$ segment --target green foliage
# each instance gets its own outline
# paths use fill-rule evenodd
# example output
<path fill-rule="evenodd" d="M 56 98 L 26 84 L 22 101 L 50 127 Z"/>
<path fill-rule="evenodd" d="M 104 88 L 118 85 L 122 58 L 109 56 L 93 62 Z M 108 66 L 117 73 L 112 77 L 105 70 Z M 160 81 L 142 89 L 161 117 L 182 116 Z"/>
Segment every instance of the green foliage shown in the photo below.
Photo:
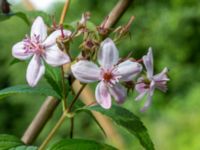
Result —
<path fill-rule="evenodd" d="M 28 146 L 22 145 L 24 146 L 18 146 L 14 148 L 8 149 L 11 150 L 38 150 L 38 148 L 34 146 Z"/>
<path fill-rule="evenodd" d="M 13 65 L 24 61 L 17 59 L 16 58 L 12 59 L 12 61 L 10 63 L 10 65 Z"/>
<path fill-rule="evenodd" d="M 9 15 L 0 14 L 0 21 L 4 21 L 8 19 L 10 19 L 10 17 L 16 16 L 20 18 L 28 25 L 30 25 L 30 23 L 28 19 L 28 18 L 25 13 L 21 12 L 14 12 L 16 13 L 8 14 Z"/>
<path fill-rule="evenodd" d="M 47 79 L 46 80 L 52 88 L 53 89 L 54 89 L 59 96 L 62 97 L 62 92 L 61 88 L 62 90 L 61 75 L 61 68 L 59 67 L 53 68 L 51 67 L 47 64 L 45 64 L 46 71 L 45 72 L 45 76 L 43 76 Z"/>
<path fill-rule="evenodd" d="M 0 136 L 0 149 L 3 150 L 9 150 L 7 149 L 12 150 L 37 150 L 37 147 L 31 146 L 26 146 L 16 137 L 12 135 L 2 134 Z"/>
<path fill-rule="evenodd" d="M 99 143 L 95 141 L 82 139 L 65 139 L 67 140 L 62 140 L 54 144 L 49 148 L 47 149 L 50 150 L 117 150 L 117 149 L 106 144 Z"/>
<path fill-rule="evenodd" d="M 43 86 L 31 87 L 27 85 L 18 85 L 10 87 L 9 87 L 2 90 L 0 90 L 0 99 L 4 98 L 8 96 L 14 95 L 15 94 L 26 93 L 35 94 L 39 94 L 47 96 L 53 96 L 59 99 L 60 99 L 60 96 L 53 90 L 47 86 Z"/>
<path fill-rule="evenodd" d="M 143 124 L 138 117 L 128 110 L 119 106 L 114 105 L 108 110 L 106 110 L 99 106 L 87 107 L 80 109 L 77 111 L 88 110 L 97 111 L 111 118 L 114 122 L 120 126 L 124 127 L 124 128 L 132 134 L 136 136 L 139 140 L 141 144 L 144 147 L 148 150 L 154 150 L 154 147 L 152 142 L 150 138 L 148 132 L 147 134 L 147 130 Z"/>
<path fill-rule="evenodd" d="M 91 120 L 92 118 L 101 130 L 106 137 L 106 134 L 104 130 L 101 125 L 92 113 L 91 111 L 85 111 L 91 118 Z M 82 105 L 82 107 L 83 107 L 83 106 Z M 80 107 L 79 106 L 79 108 L 80 108 Z"/>
<path fill-rule="evenodd" d="M 1 134 L 0 137 L 0 149 L 3 150 L 7 150 L 13 147 L 15 147 L 19 146 L 23 144 L 17 137 L 10 135 L 5 134 Z"/>
<path fill-rule="evenodd" d="M 21 12 L 16 12 L 14 15 L 20 18 L 28 25 L 30 25 L 30 23 L 28 18 L 25 13 Z"/>

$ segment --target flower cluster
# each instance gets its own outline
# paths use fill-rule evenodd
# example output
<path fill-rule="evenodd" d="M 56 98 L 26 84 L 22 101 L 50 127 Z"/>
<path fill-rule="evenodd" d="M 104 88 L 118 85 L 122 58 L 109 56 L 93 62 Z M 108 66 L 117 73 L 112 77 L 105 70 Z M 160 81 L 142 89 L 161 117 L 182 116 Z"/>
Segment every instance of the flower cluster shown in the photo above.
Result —
<path fill-rule="evenodd" d="M 124 102 L 127 96 L 127 92 L 126 88 L 123 83 L 134 82 L 133 87 L 139 94 L 136 98 L 136 100 L 140 100 L 147 94 L 147 100 L 142 110 L 143 111 L 147 109 L 151 102 L 154 90 L 158 89 L 166 93 L 167 88 L 166 84 L 168 80 L 167 74 L 168 70 L 166 67 L 161 73 L 154 75 L 153 70 L 153 56 L 151 47 L 146 55 L 142 59 L 143 64 L 142 64 L 130 58 L 120 59 L 118 50 L 115 44 L 111 38 L 107 38 L 98 44 L 94 44 L 95 46 L 95 50 L 98 50 L 97 55 L 97 60 L 99 65 L 91 61 L 91 59 L 86 59 L 80 60 L 72 65 L 71 66 L 71 70 L 74 77 L 82 83 L 98 82 L 95 90 L 95 94 L 96 100 L 103 108 L 108 109 L 112 106 L 112 98 L 118 103 L 120 104 Z M 45 71 L 44 62 L 54 67 L 60 66 L 70 62 L 69 56 L 60 50 L 56 43 L 56 39 L 62 35 L 69 37 L 72 35 L 72 31 L 66 30 L 58 29 L 47 36 L 47 27 L 41 17 L 37 17 L 32 26 L 31 31 L 30 37 L 27 35 L 24 40 L 14 45 L 12 51 L 13 57 L 23 60 L 31 58 L 30 62 L 27 69 L 26 77 L 27 81 L 30 86 L 36 86 L 38 82 L 41 78 Z M 78 25 L 79 28 L 81 24 L 86 29 L 86 22 L 89 18 L 88 15 L 84 15 Z M 144 72 L 143 69 L 144 64 L 146 71 L 145 75 L 140 75 Z M 100 46 L 96 49 L 96 45 Z"/>

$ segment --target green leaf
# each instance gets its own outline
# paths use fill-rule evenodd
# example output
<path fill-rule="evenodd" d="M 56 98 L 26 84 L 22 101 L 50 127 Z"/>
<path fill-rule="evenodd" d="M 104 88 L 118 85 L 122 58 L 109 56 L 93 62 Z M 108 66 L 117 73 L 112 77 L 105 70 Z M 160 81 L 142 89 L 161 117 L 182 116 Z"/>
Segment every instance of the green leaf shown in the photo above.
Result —
<path fill-rule="evenodd" d="M 0 15 L 0 21 L 3 21 L 9 19 L 11 17 L 16 16 L 20 18 L 28 25 L 30 25 L 30 23 L 25 13 L 21 12 L 14 12 L 16 13 L 7 14 L 9 15 L 1 14 Z"/>
<path fill-rule="evenodd" d="M 41 86 L 31 87 L 27 85 L 18 85 L 10 87 L 0 90 L 0 99 L 2 99 L 2 98 L 16 94 L 23 93 L 38 94 L 44 95 L 47 96 L 53 96 L 59 99 L 60 99 L 60 97 L 53 89 L 48 86 Z"/>
<path fill-rule="evenodd" d="M 37 150 L 37 147 L 33 146 L 28 146 L 24 145 L 18 137 L 11 135 L 4 134 L 0 134 L 0 150 Z"/>
<path fill-rule="evenodd" d="M 8 15 L 4 14 L 1 14 L 0 12 L 0 21 L 3 21 L 8 19 L 12 16 L 14 15 L 11 14 L 6 14 Z"/>
<path fill-rule="evenodd" d="M 97 125 L 101 130 L 106 137 L 106 134 L 102 126 L 101 125 L 92 113 L 91 111 L 85 111 L 89 116 L 90 114 L 90 117 L 94 120 Z M 76 102 L 75 105 L 77 104 Z M 80 101 L 79 100 L 79 102 L 80 102 Z M 83 105 L 82 106 L 83 108 Z M 79 106 L 79 108 L 80 108 L 80 107 Z"/>
<path fill-rule="evenodd" d="M 73 30 L 77 29 L 76 28 L 70 24 L 65 24 L 67 23 L 63 24 L 64 29 Z"/>
<path fill-rule="evenodd" d="M 61 76 L 61 69 L 58 67 L 55 68 L 50 66 L 46 64 L 45 65 L 46 70 L 45 72 L 45 76 L 44 76 L 47 81 L 52 88 L 56 91 L 58 95 L 60 95 L 61 98 L 62 96 L 62 92 L 60 91 L 62 91 Z"/>
<path fill-rule="evenodd" d="M 47 149 L 50 150 L 117 150 L 117 149 L 106 144 L 99 143 L 95 141 L 90 140 L 78 139 L 65 139 L 67 140 L 62 140 L 54 144 Z"/>
<path fill-rule="evenodd" d="M 13 147 L 15 147 L 23 144 L 17 137 L 10 135 L 5 134 L 1 134 L 0 137 L 0 150 L 7 150 Z"/>
<path fill-rule="evenodd" d="M 12 66 L 13 65 L 24 61 L 14 58 L 13 58 L 9 64 L 10 65 Z"/>
<path fill-rule="evenodd" d="M 101 113 L 109 117 L 118 125 L 123 127 L 132 134 L 136 136 L 139 140 L 142 146 L 148 150 L 154 150 L 154 146 L 150 137 L 145 127 L 138 117 L 128 110 L 119 106 L 113 105 L 110 109 L 106 110 L 99 106 L 87 107 L 77 110 L 78 111 L 88 111 L 86 110 L 92 111 L 96 111 Z"/>
<path fill-rule="evenodd" d="M 32 21 L 36 19 L 36 17 L 41 16 L 43 19 L 46 25 L 47 24 L 49 26 L 51 26 L 53 21 L 52 22 L 52 17 L 50 17 L 54 15 L 50 15 L 45 12 L 41 11 L 39 11 L 33 10 L 35 11 L 30 11 L 26 12 L 27 15 L 30 20 Z"/>
<path fill-rule="evenodd" d="M 14 148 L 10 148 L 9 150 L 38 150 L 38 148 L 34 146 L 29 146 L 21 145 L 23 146 L 18 146 Z"/>
<path fill-rule="evenodd" d="M 20 18 L 28 25 L 30 25 L 29 19 L 27 17 L 25 13 L 21 12 L 16 12 L 14 15 Z"/>
<path fill-rule="evenodd" d="M 86 24 L 87 28 L 92 31 L 96 31 L 96 26 L 93 22 L 89 21 L 87 21 Z"/>

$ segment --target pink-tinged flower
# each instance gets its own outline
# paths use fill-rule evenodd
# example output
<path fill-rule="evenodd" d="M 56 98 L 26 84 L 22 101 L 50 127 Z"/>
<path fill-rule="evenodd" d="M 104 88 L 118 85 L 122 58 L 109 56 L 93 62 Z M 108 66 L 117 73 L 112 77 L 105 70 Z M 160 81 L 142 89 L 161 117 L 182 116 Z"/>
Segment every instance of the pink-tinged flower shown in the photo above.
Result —
<path fill-rule="evenodd" d="M 154 91 L 156 88 L 164 92 L 168 91 L 167 90 L 167 81 L 169 81 L 169 79 L 167 76 L 168 69 L 166 68 L 164 68 L 162 72 L 158 74 L 154 75 L 153 74 L 153 57 L 152 50 L 153 49 L 149 48 L 147 55 L 143 56 L 143 62 L 146 68 L 147 72 L 147 77 L 140 77 L 137 82 L 135 87 L 136 91 L 140 94 L 136 97 L 136 100 L 141 100 L 146 94 L 147 96 L 147 100 L 144 106 L 141 110 L 141 111 L 145 111 L 150 105 L 152 100 L 152 98 Z"/>
<path fill-rule="evenodd" d="M 33 23 L 33 24 L 31 28 L 31 33 L 30 37 L 28 36 L 23 40 L 22 41 L 15 44 L 12 49 L 12 55 L 16 58 L 23 60 L 30 59 L 28 58 L 32 57 L 31 61 L 29 63 L 26 74 L 26 78 L 29 85 L 33 87 L 36 85 L 44 73 L 45 71 L 44 62 L 42 61 L 46 61 L 46 63 L 54 67 L 62 65 L 67 63 L 71 61 L 70 60 L 68 56 L 59 49 L 56 43 L 56 38 L 60 36 L 61 35 L 61 31 L 59 30 L 55 31 L 52 33 L 47 37 L 47 28 L 42 18 L 41 17 L 37 17 Z M 67 36 L 71 35 L 71 32 L 67 30 L 64 30 L 64 35 Z"/>
<path fill-rule="evenodd" d="M 123 103 L 126 97 L 126 91 L 124 87 L 119 84 L 119 81 L 129 81 L 133 79 L 137 74 L 141 72 L 142 68 L 142 66 L 138 63 L 127 60 L 119 64 L 117 64 L 119 60 L 119 56 L 118 51 L 115 45 L 111 39 L 107 38 L 101 43 L 100 48 L 98 55 L 98 61 L 100 65 L 100 67 L 99 67 L 95 64 L 92 62 L 84 60 L 82 60 L 73 65 L 72 65 L 71 69 L 74 76 L 79 80 L 84 83 L 90 83 L 96 81 L 100 81 L 97 86 L 95 92 L 95 96 L 97 101 L 103 108 L 108 109 L 111 107 L 111 96 L 112 98 L 113 96 L 117 103 Z"/>

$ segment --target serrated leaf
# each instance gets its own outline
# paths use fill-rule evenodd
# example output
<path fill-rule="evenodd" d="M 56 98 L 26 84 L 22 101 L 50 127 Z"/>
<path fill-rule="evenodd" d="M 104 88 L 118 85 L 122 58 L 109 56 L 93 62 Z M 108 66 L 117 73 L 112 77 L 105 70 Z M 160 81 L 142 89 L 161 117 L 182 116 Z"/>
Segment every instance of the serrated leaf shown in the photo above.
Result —
<path fill-rule="evenodd" d="M 38 150 L 38 148 L 34 146 L 29 146 L 21 145 L 23 146 L 18 146 L 14 148 L 10 148 L 9 150 Z"/>
<path fill-rule="evenodd" d="M 0 137 L 0 150 L 7 150 L 13 147 L 15 147 L 23 144 L 17 137 L 10 135 L 5 134 L 1 134 Z"/>
<path fill-rule="evenodd" d="M 48 150 L 117 150 L 117 149 L 113 147 L 106 144 L 99 143 L 95 141 L 82 139 L 65 139 L 67 140 L 62 140 L 54 144 L 50 147 L 49 146 Z"/>
<path fill-rule="evenodd" d="M 33 146 L 28 146 L 24 145 L 24 143 L 17 137 L 12 135 L 4 134 L 0 134 L 0 150 L 37 150 L 37 147 Z"/>
<path fill-rule="evenodd" d="M 123 127 L 132 134 L 136 136 L 139 140 L 142 146 L 148 150 L 154 150 L 154 146 L 152 141 L 148 133 L 146 128 L 143 124 L 138 117 L 128 110 L 119 106 L 113 105 L 110 109 L 106 110 L 99 106 L 87 107 L 77 110 L 78 111 L 84 110 L 95 111 L 99 112 L 109 117 L 118 125 Z"/>
<path fill-rule="evenodd" d="M 0 99 L 2 99 L 2 98 L 16 94 L 23 93 L 38 94 L 44 95 L 47 96 L 53 96 L 59 99 L 60 99 L 60 97 L 53 89 L 48 86 L 41 86 L 31 87 L 27 85 L 18 85 L 10 87 L 0 90 Z"/>

